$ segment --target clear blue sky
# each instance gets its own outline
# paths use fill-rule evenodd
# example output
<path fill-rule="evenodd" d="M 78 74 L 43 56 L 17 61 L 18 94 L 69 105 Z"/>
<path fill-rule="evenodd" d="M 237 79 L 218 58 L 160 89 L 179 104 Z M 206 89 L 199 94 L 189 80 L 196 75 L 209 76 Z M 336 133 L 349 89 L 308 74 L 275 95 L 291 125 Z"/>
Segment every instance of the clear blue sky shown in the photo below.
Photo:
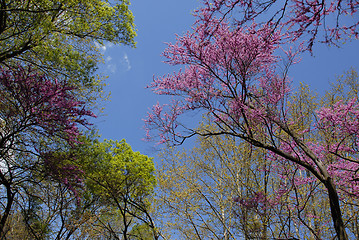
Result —
<path fill-rule="evenodd" d="M 162 98 L 153 94 L 150 89 L 144 89 L 152 80 L 154 75 L 158 76 L 175 71 L 174 68 L 165 64 L 161 55 L 166 46 L 164 42 L 174 42 L 176 33 L 181 35 L 193 25 L 194 17 L 190 14 L 194 9 L 199 8 L 200 0 L 155 0 L 151 1 L 145 0 L 132 0 L 131 9 L 135 17 L 135 23 L 138 29 L 137 48 L 133 49 L 127 47 L 106 45 L 106 49 L 103 49 L 106 62 L 100 69 L 102 73 L 109 76 L 106 89 L 111 91 L 111 101 L 106 103 L 104 115 L 96 119 L 95 123 L 98 128 L 102 138 L 117 140 L 125 139 L 132 146 L 133 150 L 152 156 L 156 154 L 152 148 L 155 143 L 142 141 L 145 135 L 143 127 L 146 114 L 153 105 Z M 294 82 L 304 82 L 308 84 L 314 89 L 321 91 L 328 86 L 328 82 L 352 67 L 359 71 L 359 40 L 343 45 L 340 49 L 323 45 L 317 45 L 314 49 L 315 56 L 306 55 L 300 64 L 292 67 L 290 74 Z"/>

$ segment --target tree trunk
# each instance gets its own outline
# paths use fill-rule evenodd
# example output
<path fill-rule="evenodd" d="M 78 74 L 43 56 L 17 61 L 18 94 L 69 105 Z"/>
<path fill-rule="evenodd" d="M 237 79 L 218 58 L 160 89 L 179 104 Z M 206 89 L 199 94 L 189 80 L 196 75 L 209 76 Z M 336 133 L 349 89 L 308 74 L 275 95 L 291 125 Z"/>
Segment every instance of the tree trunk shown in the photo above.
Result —
<path fill-rule="evenodd" d="M 5 225 L 9 215 L 10 215 L 10 213 L 14 198 L 14 195 L 11 190 L 11 186 L 9 182 L 2 176 L 4 181 L 7 181 L 2 184 L 6 187 L 7 195 L 7 201 L 4 213 L 3 214 L 1 217 L 0 224 L 0 239 L 4 239 L 5 237 L 6 232 L 5 231 Z"/>
<path fill-rule="evenodd" d="M 340 207 L 339 198 L 334 184 L 331 178 L 327 178 L 329 179 L 325 182 L 325 185 L 328 191 L 329 196 L 330 206 L 332 218 L 334 224 L 335 232 L 336 230 L 338 240 L 346 240 L 349 238 L 348 237 L 345 230 L 344 224 Z"/>

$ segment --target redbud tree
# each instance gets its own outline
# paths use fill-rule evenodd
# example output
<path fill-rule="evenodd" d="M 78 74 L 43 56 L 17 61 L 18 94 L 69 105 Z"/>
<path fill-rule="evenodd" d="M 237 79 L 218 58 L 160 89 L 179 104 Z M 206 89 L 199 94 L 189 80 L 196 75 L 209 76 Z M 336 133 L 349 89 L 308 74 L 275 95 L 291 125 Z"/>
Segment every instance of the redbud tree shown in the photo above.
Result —
<path fill-rule="evenodd" d="M 150 86 L 156 94 L 173 96 L 171 104 L 155 105 L 146 120 L 147 131 L 157 129 L 161 143 L 171 141 L 180 144 L 187 138 L 197 135 L 203 136 L 228 135 L 241 139 L 256 147 L 267 150 L 271 155 L 272 160 L 278 162 L 288 162 L 296 165 L 302 171 L 310 173 L 309 178 L 323 186 L 330 208 L 332 222 L 338 239 L 348 239 L 341 207 L 345 198 L 357 199 L 359 186 L 358 181 L 359 162 L 357 161 L 359 129 L 359 105 L 356 97 L 339 100 L 332 104 L 321 102 L 312 113 L 314 120 L 301 129 L 297 127 L 298 116 L 294 116 L 288 107 L 293 104 L 293 88 L 287 76 L 288 67 L 296 61 L 296 53 L 286 49 L 285 40 L 294 33 L 282 34 L 277 21 L 270 21 L 263 24 L 230 24 L 226 16 L 238 6 L 243 8 L 245 21 L 257 16 L 265 10 L 261 2 L 243 1 L 205 1 L 205 7 L 197 11 L 198 20 L 192 32 L 178 37 L 176 44 L 169 44 L 163 54 L 169 65 L 185 66 L 175 73 L 155 78 Z M 181 116 L 197 110 L 216 122 L 217 128 L 197 130 L 194 126 L 184 125 Z M 285 24 L 293 22 L 299 26 L 297 37 L 307 31 L 315 37 L 316 33 L 308 29 L 319 25 L 314 20 L 295 19 L 295 9 L 304 9 L 303 3 L 309 5 L 314 3 L 294 1 L 291 12 L 293 15 Z M 324 11 L 328 3 L 323 2 L 321 13 L 308 11 L 322 20 L 328 13 L 342 10 L 332 6 L 333 10 Z M 350 2 L 353 7 L 352 13 L 355 14 L 356 3 Z M 356 25 L 349 28 L 355 33 Z M 293 185 L 299 182 L 289 179 Z M 215 17 L 218 13 L 222 14 L 220 18 Z M 342 31 L 348 27 L 341 26 Z M 258 5 L 264 9 L 258 10 Z M 311 21 L 307 26 L 305 21 Z M 309 44 L 314 41 L 311 37 Z M 301 182 L 311 181 L 306 179 Z M 283 8 L 282 13 L 287 11 Z"/>
<path fill-rule="evenodd" d="M 330 0 L 324 0 L 320 1 L 316 0 L 287 0 L 281 1 L 275 0 L 271 1 L 255 0 L 248 0 L 244 1 L 234 0 L 203 0 L 204 5 L 198 12 L 199 21 L 207 22 L 207 17 L 217 15 L 221 17 L 231 16 L 231 20 L 238 26 L 243 25 L 255 19 L 262 22 L 273 23 L 276 28 L 280 28 L 288 33 L 287 40 L 295 41 L 300 38 L 305 39 L 307 49 L 311 51 L 316 41 L 337 45 L 342 40 L 351 37 L 358 38 L 359 28 L 359 22 L 357 16 L 357 12 L 359 8 L 359 1 L 353 0 L 346 1 Z"/>
<path fill-rule="evenodd" d="M 0 224 L 1 237 L 3 236 L 4 227 L 14 201 L 17 194 L 22 192 L 21 187 L 23 182 L 34 182 L 38 178 L 50 178 L 60 182 L 75 192 L 75 187 L 81 183 L 81 170 L 72 164 L 70 159 L 64 158 L 57 154 L 60 146 L 71 146 L 75 144 L 80 133 L 79 126 L 89 126 L 87 118 L 96 116 L 87 108 L 84 102 L 78 101 L 78 97 L 74 93 L 77 89 L 66 82 L 60 82 L 39 74 L 32 69 L 19 66 L 18 69 L 0 68 L 0 121 L 1 126 L 0 133 L 0 184 L 3 189 L 2 196 L 2 210 Z"/>

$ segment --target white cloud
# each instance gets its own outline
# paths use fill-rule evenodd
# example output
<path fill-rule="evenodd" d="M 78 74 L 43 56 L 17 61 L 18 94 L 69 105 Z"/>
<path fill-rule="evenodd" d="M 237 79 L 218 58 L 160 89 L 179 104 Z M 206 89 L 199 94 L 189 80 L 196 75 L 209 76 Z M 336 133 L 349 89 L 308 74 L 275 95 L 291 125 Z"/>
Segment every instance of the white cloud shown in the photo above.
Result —
<path fill-rule="evenodd" d="M 111 73 L 115 73 L 117 71 L 117 67 L 116 64 L 107 64 L 107 70 Z"/>
<path fill-rule="evenodd" d="M 127 71 L 131 70 L 131 64 L 127 54 L 125 52 L 122 60 L 122 63 L 124 67 L 125 71 Z"/>
<path fill-rule="evenodd" d="M 115 45 L 114 44 L 109 42 L 104 44 L 101 44 L 95 41 L 94 44 L 97 49 L 98 49 L 103 53 L 110 48 L 111 48 Z"/>
<path fill-rule="evenodd" d="M 104 52 L 105 58 L 104 56 L 106 69 L 107 72 L 112 74 L 118 71 L 122 73 L 126 72 L 131 70 L 132 66 L 131 65 L 130 60 L 127 54 L 122 52 L 121 54 L 121 52 L 117 54 L 113 54 L 110 56 L 111 51 L 109 51 L 105 54 Z M 118 55 L 122 57 L 116 57 L 116 55 L 118 56 Z"/>

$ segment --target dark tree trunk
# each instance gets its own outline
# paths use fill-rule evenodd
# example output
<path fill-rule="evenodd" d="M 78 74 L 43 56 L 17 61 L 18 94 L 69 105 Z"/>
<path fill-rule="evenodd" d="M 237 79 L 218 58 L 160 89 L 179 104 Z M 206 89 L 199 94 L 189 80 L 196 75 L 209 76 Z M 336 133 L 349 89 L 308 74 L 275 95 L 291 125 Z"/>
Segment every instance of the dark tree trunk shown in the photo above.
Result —
<path fill-rule="evenodd" d="M 336 231 L 338 240 L 346 240 L 349 238 L 348 237 L 345 230 L 344 224 L 340 207 L 339 198 L 333 182 L 331 178 L 329 178 L 325 183 L 325 185 L 328 191 L 329 197 L 330 206 L 332 218 L 335 230 Z"/>
<path fill-rule="evenodd" d="M 0 239 L 4 239 L 6 233 L 5 230 L 5 225 L 10 213 L 14 198 L 14 194 L 12 193 L 11 184 L 7 181 L 2 184 L 6 187 L 7 195 L 7 201 L 4 213 L 3 214 L 1 217 L 0 224 Z"/>

